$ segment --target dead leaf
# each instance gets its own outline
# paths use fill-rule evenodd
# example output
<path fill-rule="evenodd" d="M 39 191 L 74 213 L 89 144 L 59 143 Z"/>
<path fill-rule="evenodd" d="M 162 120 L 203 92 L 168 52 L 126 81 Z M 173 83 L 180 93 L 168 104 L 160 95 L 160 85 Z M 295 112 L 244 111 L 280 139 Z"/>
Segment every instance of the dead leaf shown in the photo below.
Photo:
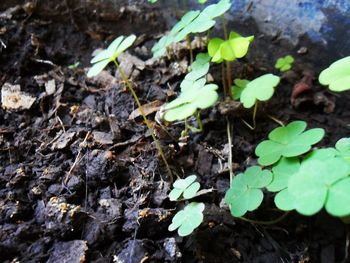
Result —
<path fill-rule="evenodd" d="M 17 110 L 30 109 L 34 102 L 35 102 L 36 98 L 32 96 L 21 91 L 20 85 L 13 85 L 9 83 L 5 83 L 2 87 L 1 94 L 2 108 L 8 110 Z"/>
<path fill-rule="evenodd" d="M 155 101 L 142 105 L 144 111 L 146 116 L 155 112 L 157 112 L 160 107 L 161 104 L 162 106 L 162 102 L 158 100 L 155 100 Z M 128 119 L 131 120 L 133 120 L 138 117 L 142 115 L 139 109 L 137 108 L 130 114 Z"/>

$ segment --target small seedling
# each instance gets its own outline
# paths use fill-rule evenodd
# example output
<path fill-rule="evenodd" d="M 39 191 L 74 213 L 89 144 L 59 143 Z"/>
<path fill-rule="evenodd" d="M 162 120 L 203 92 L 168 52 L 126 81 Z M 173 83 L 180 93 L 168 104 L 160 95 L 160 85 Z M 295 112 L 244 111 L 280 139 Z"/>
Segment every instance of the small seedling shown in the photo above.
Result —
<path fill-rule="evenodd" d="M 172 224 L 169 226 L 168 230 L 171 231 L 178 229 L 178 232 L 179 236 L 185 236 L 189 235 L 202 223 L 203 219 L 203 211 L 205 207 L 206 206 L 202 203 L 193 202 L 189 204 L 185 207 L 185 208 L 177 213 L 172 220 Z"/>
<path fill-rule="evenodd" d="M 208 6 L 202 11 L 197 10 L 188 12 L 182 17 L 180 21 L 176 23 L 168 35 L 163 36 L 152 48 L 153 56 L 156 57 L 161 57 L 166 51 L 168 46 L 174 43 L 184 40 L 189 34 L 194 33 L 201 33 L 206 31 L 213 27 L 216 23 L 214 19 L 220 16 L 226 12 L 231 6 L 230 0 L 220 0 L 217 4 L 213 4 Z"/>
<path fill-rule="evenodd" d="M 97 75 L 111 62 L 115 62 L 118 56 L 132 45 L 136 39 L 136 35 L 131 35 L 127 37 L 121 36 L 120 36 L 113 41 L 108 47 L 108 48 L 100 52 L 91 60 L 91 64 L 93 64 L 93 65 L 90 69 L 87 74 L 88 77 L 92 77 Z"/>
<path fill-rule="evenodd" d="M 209 41 L 208 46 L 208 53 L 212 58 L 212 62 L 220 63 L 224 60 L 229 61 L 233 61 L 239 58 L 243 57 L 247 54 L 250 43 L 254 40 L 254 36 L 244 37 L 235 32 L 231 32 L 228 40 L 224 40 L 220 38 L 214 38 Z"/>
<path fill-rule="evenodd" d="M 140 111 L 146 125 L 160 155 L 166 167 L 170 180 L 172 180 L 172 173 L 166 159 L 162 149 L 147 118 L 143 107 L 137 95 L 130 82 L 126 76 L 122 69 L 119 65 L 117 61 L 118 56 L 133 44 L 136 39 L 136 35 L 131 35 L 127 37 L 120 36 L 113 41 L 107 48 L 96 55 L 91 61 L 93 65 L 89 70 L 87 74 L 88 77 L 92 77 L 98 75 L 110 62 L 114 63 L 123 79 L 126 85 L 129 89 L 132 94 L 135 101 Z"/>
<path fill-rule="evenodd" d="M 305 131 L 307 124 L 303 121 L 295 121 L 290 123 L 284 127 L 279 127 L 270 132 L 268 136 L 269 140 L 265 140 L 258 145 L 255 151 L 256 155 L 260 158 L 258 160 L 259 164 L 264 166 L 273 164 L 277 162 L 281 157 L 293 157 L 298 156 L 307 152 L 310 150 L 312 145 L 317 143 L 323 138 L 324 134 L 324 130 L 320 128 L 316 128 Z"/>
<path fill-rule="evenodd" d="M 319 81 L 322 85 L 329 86 L 329 89 L 333 91 L 338 92 L 344 91 L 350 89 L 350 56 L 343 58 L 331 64 L 327 69 L 323 70 L 319 76 Z"/>
<path fill-rule="evenodd" d="M 253 80 L 246 84 L 246 86 L 241 92 L 240 96 L 240 100 L 245 108 L 250 108 L 255 105 L 257 100 L 262 101 L 266 101 L 270 99 L 273 95 L 275 90 L 274 88 L 278 85 L 280 81 L 279 77 L 272 74 L 266 74 L 264 75 L 259 77 Z"/>
<path fill-rule="evenodd" d="M 281 70 L 279 71 L 284 72 L 290 70 L 294 61 L 294 59 L 291 55 L 287 55 L 287 56 L 279 58 L 278 59 L 276 62 L 275 67 L 275 68 Z"/>
<path fill-rule="evenodd" d="M 189 176 L 184 179 L 179 179 L 175 181 L 173 185 L 174 189 L 169 193 L 169 198 L 171 201 L 175 201 L 179 199 L 182 195 L 184 199 L 190 199 L 194 197 L 197 193 L 200 188 L 200 184 L 197 182 L 195 182 L 197 177 L 195 176 L 197 175 L 192 175 L 190 176 Z"/>
<path fill-rule="evenodd" d="M 68 68 L 72 70 L 75 70 L 79 67 L 80 63 L 79 61 L 75 62 L 74 64 L 68 65 Z"/>
<path fill-rule="evenodd" d="M 180 236 L 186 236 L 190 234 L 200 225 L 203 220 L 203 211 L 206 206 L 202 203 L 193 202 L 188 204 L 185 208 L 177 213 L 172 220 L 172 224 L 168 227 L 169 231 L 173 231 L 177 229 Z M 196 196 L 200 187 L 200 183 L 196 182 L 196 175 L 192 175 L 183 179 L 179 179 L 175 181 L 173 185 L 174 189 L 169 193 L 169 197 L 171 201 L 179 201 L 179 199 L 182 195 L 182 200 L 187 200 L 192 198 Z"/>
<path fill-rule="evenodd" d="M 225 197 L 225 201 L 230 207 L 231 212 L 233 216 L 237 217 L 241 217 L 248 211 L 252 211 L 259 207 L 263 199 L 263 193 L 261 189 L 269 185 L 272 179 L 272 175 L 270 171 L 266 170 L 262 170 L 259 166 L 252 166 L 243 173 L 241 173 L 234 177 L 230 189 L 226 193 Z"/>

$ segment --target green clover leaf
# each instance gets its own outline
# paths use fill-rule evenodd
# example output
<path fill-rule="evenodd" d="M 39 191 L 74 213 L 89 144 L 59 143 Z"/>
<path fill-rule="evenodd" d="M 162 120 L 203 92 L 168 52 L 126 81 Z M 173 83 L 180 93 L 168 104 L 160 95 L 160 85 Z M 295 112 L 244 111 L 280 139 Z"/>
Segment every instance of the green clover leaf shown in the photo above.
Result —
<path fill-rule="evenodd" d="M 240 99 L 242 92 L 246 87 L 249 82 L 248 80 L 244 79 L 236 79 L 234 80 L 234 84 L 235 85 L 231 86 L 232 93 L 233 95 L 233 99 L 237 100 Z"/>
<path fill-rule="evenodd" d="M 254 40 L 254 36 L 244 37 L 235 32 L 231 32 L 229 39 L 225 41 L 219 38 L 214 38 L 209 41 L 208 46 L 208 53 L 212 58 L 212 62 L 220 63 L 224 60 L 229 61 L 233 61 L 238 58 L 242 58 L 247 54 L 250 43 Z"/>
<path fill-rule="evenodd" d="M 198 191 L 200 187 L 199 183 L 194 181 L 197 179 L 196 175 L 192 175 L 190 176 L 189 176 L 184 179 L 179 179 L 175 181 L 173 185 L 174 189 L 169 193 L 169 198 L 171 201 L 175 201 L 179 199 L 181 195 L 182 195 L 184 199 L 190 199 L 194 197 Z"/>
<path fill-rule="evenodd" d="M 136 39 L 136 35 L 131 35 L 125 38 L 125 36 L 120 36 L 113 41 L 108 47 L 107 49 L 103 50 L 96 55 L 90 62 L 90 63 L 94 65 L 88 70 L 87 77 L 92 77 L 98 75 L 107 65 L 109 63 L 113 61 L 123 52 L 133 44 Z"/>
<path fill-rule="evenodd" d="M 192 233 L 196 227 L 197 228 L 200 225 L 203 220 L 203 211 L 205 207 L 204 203 L 199 203 L 193 202 L 189 204 L 185 207 L 185 208 L 177 213 L 172 220 L 172 224 L 169 226 L 168 230 L 171 231 L 178 229 L 178 232 L 179 236 L 186 236 Z"/>
<path fill-rule="evenodd" d="M 330 214 L 337 216 L 344 216 L 350 213 L 350 202 L 345 203 L 350 199 L 349 191 L 348 193 L 350 167 L 344 158 L 335 158 L 321 159 L 314 158 L 302 163 L 298 172 L 290 178 L 288 185 L 288 193 L 292 196 L 295 209 L 301 214 L 306 215 L 312 215 L 321 210 L 324 205 Z"/>
<path fill-rule="evenodd" d="M 161 57 L 165 53 L 168 46 L 174 43 L 181 41 L 186 38 L 187 35 L 191 33 L 201 33 L 206 31 L 211 28 L 215 25 L 215 18 L 220 16 L 226 12 L 231 6 L 230 0 L 221 0 L 217 3 L 208 6 L 201 12 L 197 10 L 188 12 L 182 17 L 180 21 L 176 23 L 168 35 L 164 36 L 152 47 L 153 57 Z"/>
<path fill-rule="evenodd" d="M 335 147 L 337 151 L 337 156 L 341 156 L 345 158 L 346 160 L 350 161 L 350 138 L 343 138 L 339 140 L 338 140 L 335 146 Z"/>
<path fill-rule="evenodd" d="M 272 179 L 272 175 L 270 171 L 266 170 L 262 170 L 259 166 L 252 166 L 243 173 L 241 173 L 234 177 L 230 189 L 226 193 L 224 201 L 230 206 L 231 214 L 236 217 L 242 216 L 248 211 L 252 211 L 256 209 L 261 203 L 263 199 L 263 193 L 261 188 L 265 187 L 270 183 Z"/>
<path fill-rule="evenodd" d="M 328 85 L 330 90 L 337 92 L 345 91 L 346 90 L 350 89 L 350 56 L 343 58 L 331 64 L 327 69 L 323 70 L 319 76 L 319 82 L 323 85 L 327 86 Z"/>
<path fill-rule="evenodd" d="M 275 68 L 280 70 L 282 72 L 286 71 L 290 69 L 291 69 L 292 65 L 294 61 L 294 58 L 290 55 L 288 55 L 284 57 L 279 58 L 276 62 L 275 67 Z"/>
<path fill-rule="evenodd" d="M 274 88 L 278 85 L 280 81 L 279 77 L 272 74 L 265 74 L 249 82 L 246 86 L 242 91 L 240 96 L 240 100 L 245 108 L 251 108 L 256 102 L 256 100 L 262 101 L 266 101 L 270 99 L 271 98 L 273 94 L 275 89 Z"/>
<path fill-rule="evenodd" d="M 319 128 L 315 128 L 304 132 L 307 126 L 304 121 L 295 121 L 290 123 L 284 127 L 279 127 L 270 132 L 268 137 L 269 139 L 262 142 L 256 147 L 255 153 L 259 158 L 258 160 L 259 164 L 264 166 L 273 164 L 277 162 L 282 156 L 287 157 L 293 157 L 298 156 L 307 152 L 310 150 L 312 145 L 320 141 L 323 137 L 325 133 L 323 129 Z"/>
<path fill-rule="evenodd" d="M 191 116 L 199 109 L 205 109 L 210 107 L 215 104 L 218 99 L 218 94 L 217 92 L 218 86 L 214 84 L 208 84 L 204 86 L 193 86 L 192 88 L 180 93 L 179 97 L 169 103 L 165 105 L 164 110 L 165 109 L 164 119 L 170 122 L 177 120 L 183 120 Z"/>

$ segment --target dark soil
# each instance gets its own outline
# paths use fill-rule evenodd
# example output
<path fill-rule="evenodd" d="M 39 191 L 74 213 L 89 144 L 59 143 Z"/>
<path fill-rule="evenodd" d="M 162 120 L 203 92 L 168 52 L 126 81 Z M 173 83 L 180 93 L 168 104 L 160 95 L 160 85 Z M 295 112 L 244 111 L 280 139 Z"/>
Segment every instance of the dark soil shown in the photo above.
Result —
<path fill-rule="evenodd" d="M 135 61 L 129 68 L 130 77 L 143 104 L 159 100 L 162 104 L 171 98 L 170 86 L 177 92 L 183 72 L 179 71 L 179 63 L 173 59 L 151 60 L 150 48 L 160 33 L 166 29 L 161 12 L 146 5 L 113 5 L 108 2 L 83 4 L 67 0 L 42 2 L 4 1 L 0 6 L 0 59 L 0 87 L 6 83 L 19 84 L 22 90 L 37 99 L 29 110 L 9 111 L 0 108 L 0 262 L 208 262 L 346 262 L 348 246 L 348 230 L 342 222 L 323 213 L 305 218 L 293 212 L 281 222 L 270 226 L 255 225 L 233 218 L 228 208 L 219 206 L 228 187 L 226 116 L 234 126 L 233 157 L 235 172 L 243 171 L 246 166 L 256 163 L 254 152 L 256 145 L 267 136 L 268 132 L 279 125 L 268 116 L 273 117 L 285 123 L 298 119 L 307 121 L 310 127 L 323 127 L 327 135 L 320 145 L 331 145 L 349 133 L 350 114 L 347 110 L 348 95 L 337 96 L 327 92 L 314 81 L 310 90 L 297 95 L 291 105 L 292 88 L 310 68 L 308 55 L 298 56 L 294 70 L 286 74 L 274 98 L 259 109 L 256 128 L 253 132 L 241 120 L 251 121 L 251 112 L 231 113 L 223 103 L 201 113 L 205 132 L 191 135 L 181 146 L 178 140 L 183 125 L 161 126 L 155 120 L 154 113 L 148 116 L 153 124 L 174 174 L 181 177 L 196 173 L 203 188 L 214 188 L 214 192 L 197 198 L 206 205 L 204 222 L 191 236 L 183 238 L 167 230 L 177 205 L 167 199 L 170 185 L 165 168 L 141 119 L 130 119 L 129 115 L 136 107 L 131 95 L 112 67 L 94 79 L 86 79 L 86 69 L 94 49 L 104 47 L 117 35 L 136 33 L 139 38 L 126 62 Z M 244 61 L 234 64 L 235 76 L 252 77 L 274 70 L 271 58 L 288 52 L 272 39 L 264 37 L 256 40 L 252 48 L 254 52 Z M 256 212 L 246 215 L 250 219 L 267 221 L 279 217 L 282 213 L 275 211 L 271 196 L 266 196 L 264 203 Z M 188 52 L 184 50 L 177 54 L 179 61 L 188 61 Z M 49 95 L 45 87 L 50 80 L 54 85 L 54 92 Z M 216 82 L 220 83 L 219 70 L 214 67 L 213 75 Z M 80 65 L 75 70 L 67 67 L 78 61 Z M 319 69 L 313 69 L 317 76 Z"/>

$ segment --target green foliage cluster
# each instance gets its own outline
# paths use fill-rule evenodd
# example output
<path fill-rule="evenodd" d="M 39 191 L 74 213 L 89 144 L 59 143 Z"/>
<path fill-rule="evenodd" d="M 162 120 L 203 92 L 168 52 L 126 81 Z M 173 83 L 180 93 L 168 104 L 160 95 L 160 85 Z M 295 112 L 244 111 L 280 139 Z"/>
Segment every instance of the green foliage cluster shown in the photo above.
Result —
<path fill-rule="evenodd" d="M 190 234 L 200 225 L 203 220 L 203 211 L 205 207 L 204 203 L 192 202 L 187 204 L 184 209 L 180 211 L 173 217 L 171 225 L 168 226 L 169 231 L 173 231 L 177 229 L 179 236 L 186 236 Z M 174 189 L 168 195 L 171 201 L 179 201 L 180 196 L 184 200 L 190 199 L 196 196 L 200 188 L 200 184 L 196 182 L 196 175 L 192 175 L 183 179 L 179 179 L 175 181 L 173 185 Z"/>
<path fill-rule="evenodd" d="M 163 118 L 167 121 L 171 122 L 177 120 L 183 120 L 195 114 L 199 110 L 208 108 L 212 106 L 218 99 L 218 94 L 217 92 L 218 86 L 214 84 L 206 84 L 206 79 L 205 77 L 208 72 L 209 68 L 209 61 L 210 57 L 206 54 L 197 54 L 196 60 L 191 64 L 192 71 L 187 74 L 185 78 L 180 85 L 181 89 L 181 92 L 177 98 L 164 106 L 165 113 Z"/>
<path fill-rule="evenodd" d="M 209 41 L 208 46 L 208 53 L 212 58 L 212 62 L 220 63 L 225 60 L 228 61 L 233 61 L 239 58 L 243 57 L 247 54 L 250 43 L 254 40 L 254 36 L 243 37 L 239 34 L 235 32 L 231 32 L 228 40 L 224 40 L 220 38 L 214 38 Z"/>
<path fill-rule="evenodd" d="M 312 146 L 324 137 L 324 129 L 316 128 L 305 131 L 306 123 L 302 121 L 294 121 L 283 127 L 279 127 L 270 132 L 269 139 L 262 142 L 257 146 L 256 153 L 259 157 L 258 162 L 261 166 L 272 166 L 270 170 L 264 170 L 258 166 L 249 167 L 245 172 L 238 175 L 233 179 L 230 189 L 226 192 L 225 202 L 230 205 L 232 215 L 238 217 L 242 216 L 248 211 L 254 210 L 261 204 L 263 197 L 261 188 L 266 187 L 267 191 L 275 193 L 275 203 L 278 208 L 285 211 L 295 210 L 301 214 L 307 216 L 316 214 L 324 207 L 329 214 L 338 217 L 345 217 L 350 215 L 350 138 L 339 139 L 334 148 L 323 148 L 310 151 Z"/>
<path fill-rule="evenodd" d="M 350 89 L 350 56 L 343 58 L 331 64 L 327 69 L 323 70 L 319 76 L 319 81 L 322 85 L 329 86 L 329 89 L 333 91 L 338 92 L 344 91 Z"/>
<path fill-rule="evenodd" d="M 279 58 L 276 62 L 275 67 L 275 68 L 280 70 L 282 72 L 287 71 L 291 69 L 293 62 L 294 64 L 294 58 L 290 55 L 288 55 L 284 57 Z"/>
<path fill-rule="evenodd" d="M 185 39 L 189 34 L 194 33 L 201 33 L 207 31 L 215 25 L 215 19 L 225 13 L 229 9 L 231 5 L 230 0 L 220 0 L 218 3 L 207 6 L 205 9 L 201 11 L 197 10 L 188 12 L 182 17 L 180 21 L 176 23 L 169 33 L 169 34 L 164 36 L 153 46 L 152 51 L 154 57 L 160 57 L 164 55 L 168 46 L 175 43 Z"/>
<path fill-rule="evenodd" d="M 257 101 L 266 101 L 270 99 L 273 95 L 276 87 L 280 81 L 280 77 L 272 74 L 265 74 L 251 81 L 244 79 L 234 79 L 234 85 L 231 87 L 234 100 L 235 99 L 239 99 L 245 108 L 250 108 L 254 106 Z"/>

